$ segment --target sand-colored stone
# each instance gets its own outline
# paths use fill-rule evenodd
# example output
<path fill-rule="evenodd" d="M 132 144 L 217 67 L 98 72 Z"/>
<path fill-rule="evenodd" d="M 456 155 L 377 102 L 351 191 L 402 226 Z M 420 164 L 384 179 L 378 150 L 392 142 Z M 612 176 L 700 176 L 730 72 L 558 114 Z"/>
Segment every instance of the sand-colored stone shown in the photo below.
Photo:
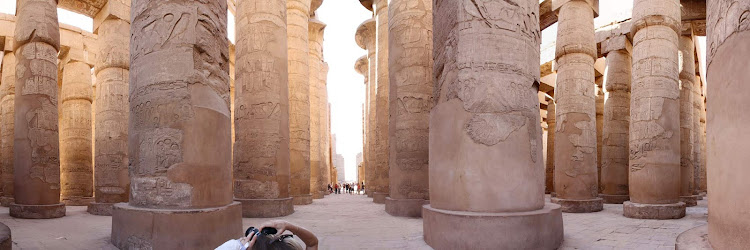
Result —
<path fill-rule="evenodd" d="M 434 106 L 430 114 L 429 153 L 430 205 L 425 205 L 423 211 L 424 240 L 435 249 L 493 249 L 499 246 L 510 249 L 555 249 L 562 243 L 563 235 L 561 209 L 560 205 L 544 203 L 544 168 L 538 98 L 540 39 L 538 20 L 539 4 L 536 0 L 515 1 L 515 6 L 506 2 L 442 1 L 433 6 L 434 28 Z M 513 10 L 512 15 L 492 15 L 503 10 Z M 478 237 L 482 240 L 469 240 Z"/>
<path fill-rule="evenodd" d="M 311 17 L 308 22 L 309 52 L 308 56 L 310 73 L 309 78 L 310 100 L 310 121 L 311 144 L 310 155 L 311 159 L 310 172 L 310 189 L 314 199 L 322 199 L 326 191 L 325 170 L 327 168 L 325 154 L 325 109 L 326 103 L 322 86 L 324 86 L 323 79 L 321 79 L 321 72 L 323 69 L 323 49 L 322 45 L 324 24 L 320 21 Z"/>
<path fill-rule="evenodd" d="M 395 216 L 421 217 L 422 207 L 429 198 L 429 115 L 433 104 L 432 95 L 433 86 L 432 31 L 432 5 L 428 1 L 392 0 L 389 4 L 389 53 L 390 101 L 389 142 L 389 181 L 390 191 L 385 203 L 386 212 Z"/>
<path fill-rule="evenodd" d="M 547 156 L 545 164 L 545 193 L 554 193 L 554 171 L 555 167 L 554 158 L 554 143 L 556 123 L 555 114 L 555 99 L 548 100 L 547 111 L 547 123 L 548 127 L 547 132 Z"/>
<path fill-rule="evenodd" d="M 93 201 L 93 186 L 92 131 L 92 106 L 93 96 L 91 66 L 84 62 L 72 60 L 64 64 L 61 91 L 62 112 L 60 116 L 61 120 L 60 127 L 60 157 L 61 201 L 67 205 L 86 206 Z"/>
<path fill-rule="evenodd" d="M 242 235 L 241 204 L 233 202 L 231 156 L 231 131 L 229 91 L 229 58 L 227 34 L 227 3 L 222 1 L 208 1 L 184 0 L 164 2 L 133 0 L 130 54 L 131 69 L 130 90 L 129 149 L 131 186 L 129 203 L 118 203 L 113 209 L 111 242 L 120 249 L 171 249 L 185 248 L 208 249 L 216 247 L 228 239 Z M 250 22 L 245 14 L 255 2 L 240 2 L 240 13 L 237 27 L 243 27 Z M 175 226 L 188 224 L 201 225 L 199 227 Z"/>
<path fill-rule="evenodd" d="M 2 73 L 2 84 L 0 84 L 0 162 L 1 173 L 0 178 L 2 182 L 2 197 L 0 197 L 0 204 L 6 207 L 13 203 L 14 199 L 14 156 L 13 152 L 14 138 L 14 127 L 15 120 L 14 113 L 14 108 L 16 73 L 16 57 L 12 50 L 6 50 L 3 58 Z"/>
<path fill-rule="evenodd" d="M 695 78 L 694 42 L 689 28 L 686 36 L 684 33 L 679 37 L 679 48 L 680 70 L 679 74 L 680 86 L 680 139 L 681 143 L 680 150 L 680 173 L 681 177 L 680 182 L 680 200 L 688 206 L 693 206 L 697 205 L 697 195 L 694 193 L 696 188 L 694 158 L 695 157 L 694 150 L 695 144 L 693 138 L 693 121 L 694 117 L 693 98 L 693 90 Z"/>
<path fill-rule="evenodd" d="M 746 167 L 750 157 L 746 150 L 750 147 L 750 136 L 745 125 L 750 121 L 750 114 L 746 109 L 750 102 L 747 84 L 750 74 L 747 66 L 750 61 L 750 19 L 746 18 L 750 10 L 750 2 L 735 0 L 713 0 L 708 2 L 707 71 L 708 88 L 706 105 L 710 110 L 706 119 L 707 141 L 711 144 L 707 145 L 708 195 L 709 212 L 708 217 L 708 239 L 714 249 L 742 249 L 750 246 L 750 216 L 750 197 L 747 192 L 750 188 L 750 168 Z"/>
<path fill-rule="evenodd" d="M 601 184 L 603 188 L 600 196 L 605 203 L 620 204 L 629 200 L 628 176 L 629 142 L 628 143 L 630 114 L 631 64 L 631 56 L 632 46 L 626 35 L 620 35 L 609 39 L 601 45 L 607 61 L 606 78 L 604 85 L 605 95 L 602 147 L 601 172 Z"/>
<path fill-rule="evenodd" d="M 555 179 L 554 183 L 557 196 L 551 201 L 563 205 L 563 212 L 594 212 L 602 210 L 602 199 L 598 197 L 597 144 L 596 113 L 596 90 L 594 70 L 594 62 L 596 55 L 596 44 L 594 38 L 594 27 L 593 20 L 596 7 L 584 1 L 568 1 L 557 8 L 559 19 L 555 56 L 558 66 L 557 79 L 555 93 L 556 111 L 555 144 Z"/>
<path fill-rule="evenodd" d="M 366 169 L 365 165 L 367 161 L 368 157 L 369 142 L 370 138 L 368 136 L 368 127 L 369 125 L 367 121 L 368 116 L 367 109 L 369 106 L 369 98 L 368 94 L 369 84 L 369 63 L 368 56 L 367 54 L 357 59 L 354 67 L 356 72 L 362 75 L 364 79 L 365 91 L 365 100 L 362 106 L 363 142 L 363 149 L 362 153 L 358 155 L 358 161 L 357 168 L 357 184 L 363 184 L 366 178 Z"/>
<path fill-rule="evenodd" d="M 327 76 L 329 69 L 327 62 L 322 62 L 321 69 L 319 73 L 320 83 L 319 87 L 321 102 L 320 104 L 323 111 L 321 118 L 321 142 L 323 155 L 322 156 L 320 175 L 322 175 L 320 188 L 323 192 L 324 195 L 328 195 L 327 187 L 331 182 L 332 160 L 332 148 L 331 139 L 332 137 L 330 123 L 331 125 L 331 105 L 328 100 L 327 87 Z M 322 48 L 322 29 L 320 42 Z"/>
<path fill-rule="evenodd" d="M 603 127 L 604 107 L 605 97 L 603 87 L 603 77 L 597 77 L 596 84 L 597 84 L 596 91 L 596 125 L 597 147 L 597 173 L 598 193 L 601 193 L 603 189 L 601 173 L 602 173 L 602 153 Z"/>
<path fill-rule="evenodd" d="M 17 2 L 17 21 L 15 29 L 14 52 L 16 56 L 16 86 L 20 93 L 14 100 L 15 111 L 14 144 L 14 202 L 10 206 L 10 216 L 21 218 L 57 218 L 65 215 L 65 207 L 60 202 L 60 160 L 59 156 L 57 67 L 58 63 L 57 55 L 60 47 L 60 37 L 55 0 L 23 0 Z"/>
<path fill-rule="evenodd" d="M 375 95 L 375 107 L 376 105 L 374 128 L 375 126 L 374 139 L 374 171 L 371 172 L 373 176 L 372 189 L 374 202 L 381 204 L 385 202 L 385 198 L 389 193 L 389 131 L 389 85 L 389 70 L 388 65 L 389 61 L 388 42 L 389 25 L 388 10 L 388 0 L 374 0 L 372 7 L 376 24 L 376 44 L 377 48 L 376 52 Z"/>
<path fill-rule="evenodd" d="M 130 19 L 126 20 L 109 16 L 104 17 L 105 13 L 100 13 L 103 19 L 96 30 L 99 51 L 95 65 L 96 75 L 96 85 L 94 98 L 95 125 L 94 138 L 95 142 L 94 153 L 94 192 L 95 202 L 90 205 L 87 212 L 98 215 L 111 215 L 113 204 L 128 201 L 130 190 L 130 179 L 128 173 L 128 122 L 129 110 L 130 28 Z"/>
<path fill-rule="evenodd" d="M 309 60 L 309 46 L 307 37 L 308 31 L 308 18 L 310 10 L 310 0 L 292 0 L 286 1 L 287 29 L 288 61 L 289 79 L 289 106 L 290 154 L 292 196 L 297 198 L 299 204 L 309 204 L 310 200 L 305 196 L 311 193 L 310 184 L 312 179 L 310 157 L 310 137 L 311 133 L 310 124 L 310 95 Z M 265 3 L 260 5 L 274 5 L 277 3 Z M 274 16 L 279 16 L 277 12 L 269 12 Z"/>
<path fill-rule="evenodd" d="M 287 64 L 289 51 L 293 51 L 288 45 L 286 18 L 288 7 L 293 1 L 271 1 L 264 4 L 247 3 L 241 2 L 238 7 L 236 56 L 237 64 L 235 103 L 235 137 L 233 165 L 234 191 L 235 200 L 242 203 L 243 217 L 274 217 L 283 216 L 293 213 L 293 200 L 289 190 L 297 190 L 290 187 L 290 152 L 289 79 L 302 80 L 296 76 L 300 71 L 287 75 L 290 66 L 299 67 L 298 62 Z M 307 81 L 300 83 L 306 85 Z"/>
<path fill-rule="evenodd" d="M 633 10 L 633 24 L 631 30 L 633 41 L 630 134 L 629 186 L 630 202 L 625 202 L 625 217 L 648 219 L 673 219 L 685 214 L 684 203 L 680 202 L 680 106 L 679 99 L 680 95 L 678 79 L 679 71 L 678 52 L 678 34 L 680 25 L 680 4 L 678 0 L 635 0 Z"/>
<path fill-rule="evenodd" d="M 377 109 L 375 104 L 376 66 L 377 62 L 376 51 L 376 21 L 373 19 L 368 19 L 359 25 L 356 32 L 355 39 L 360 48 L 367 50 L 368 69 L 366 78 L 366 90 L 365 111 L 364 116 L 366 127 L 366 139 L 364 164 L 365 170 L 365 191 L 370 198 L 373 194 L 373 185 L 375 176 L 375 113 Z"/>

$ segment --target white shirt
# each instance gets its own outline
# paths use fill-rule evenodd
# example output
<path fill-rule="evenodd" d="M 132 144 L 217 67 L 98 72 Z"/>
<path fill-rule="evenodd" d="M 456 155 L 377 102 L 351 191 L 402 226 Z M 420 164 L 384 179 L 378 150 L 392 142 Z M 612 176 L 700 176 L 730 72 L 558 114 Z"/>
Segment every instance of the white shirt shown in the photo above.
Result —
<path fill-rule="evenodd" d="M 242 245 L 240 240 L 236 239 L 233 239 L 226 242 L 220 246 L 215 249 L 216 250 L 247 250 L 246 245 Z"/>

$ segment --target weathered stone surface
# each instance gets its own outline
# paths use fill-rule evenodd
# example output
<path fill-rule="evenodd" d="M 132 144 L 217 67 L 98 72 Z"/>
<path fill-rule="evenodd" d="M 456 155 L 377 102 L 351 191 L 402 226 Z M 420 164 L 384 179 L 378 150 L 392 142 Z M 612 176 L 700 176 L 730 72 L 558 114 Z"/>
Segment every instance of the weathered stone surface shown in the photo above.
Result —
<path fill-rule="evenodd" d="M 308 58 L 309 62 L 309 68 L 310 110 L 310 139 L 311 143 L 310 152 L 311 163 L 310 168 L 310 189 L 314 198 L 319 199 L 323 197 L 327 189 L 326 174 L 327 165 L 326 150 L 326 133 L 325 128 L 327 111 L 327 101 L 325 96 L 325 79 L 321 78 L 324 65 L 323 58 L 323 31 L 326 25 L 317 19 L 311 18 L 308 22 L 308 34 L 309 40 L 308 44 L 309 52 Z"/>
<path fill-rule="evenodd" d="M 673 219 L 679 219 L 685 216 L 685 203 L 681 202 L 662 204 L 646 204 L 636 203 L 629 201 L 623 202 L 623 212 L 625 217 L 639 219 L 656 219 L 660 220 Z"/>
<path fill-rule="evenodd" d="M 625 35 L 619 35 L 602 44 L 608 44 L 607 48 L 619 48 L 614 50 L 610 50 L 605 53 L 607 62 L 606 79 L 604 84 L 605 94 L 603 130 L 602 140 L 601 181 L 602 190 L 600 197 L 604 199 L 604 203 L 614 203 L 619 204 L 629 199 L 628 175 L 629 147 L 628 139 L 629 133 L 630 111 L 631 65 L 630 43 Z M 619 42 L 622 46 L 616 46 Z"/>
<path fill-rule="evenodd" d="M 11 250 L 13 245 L 11 230 L 8 226 L 2 223 L 0 223 L 0 249 L 5 250 Z"/>
<path fill-rule="evenodd" d="M 678 53 L 678 34 L 680 23 L 680 6 L 678 0 L 635 0 L 633 11 L 633 24 L 630 32 L 634 34 L 633 42 L 630 132 L 629 142 L 629 193 L 631 197 L 632 206 L 626 206 L 625 216 L 636 218 L 661 219 L 675 219 L 684 214 L 684 204 L 678 206 L 680 191 L 680 108 L 679 99 L 680 95 L 678 79 L 679 70 Z M 669 207 L 670 212 L 652 212 L 661 211 L 662 207 Z"/>
<path fill-rule="evenodd" d="M 547 134 L 547 157 L 545 169 L 545 193 L 554 193 L 554 174 L 555 170 L 554 153 L 554 146 L 556 123 L 555 100 L 549 100 L 547 107 L 547 123 L 548 127 Z"/>
<path fill-rule="evenodd" d="M 95 139 L 94 156 L 94 192 L 95 202 L 88 207 L 88 213 L 99 215 L 112 215 L 112 204 L 128 201 L 130 192 L 130 179 L 128 173 L 128 131 L 129 101 L 129 85 L 130 53 L 129 49 L 130 39 L 130 25 L 129 20 L 111 18 L 101 22 L 97 30 L 98 34 L 97 38 L 99 50 L 95 66 L 96 76 L 96 82 L 94 107 L 95 113 L 94 117 L 96 130 L 94 132 Z"/>
<path fill-rule="evenodd" d="M 605 97 L 603 87 L 603 77 L 597 77 L 596 84 L 597 84 L 596 91 L 596 96 L 595 100 L 596 104 L 596 125 L 597 147 L 597 181 L 598 193 L 601 193 L 603 189 L 602 179 L 601 175 L 602 171 L 602 151 L 603 129 L 604 107 Z"/>
<path fill-rule="evenodd" d="M 507 2 L 461 1 L 433 1 L 433 43 L 434 73 L 433 108 L 430 115 L 429 154 L 430 205 L 423 207 L 424 238 L 429 245 L 437 249 L 492 249 L 502 245 L 511 248 L 557 248 L 563 240 L 562 218 L 559 205 L 544 203 L 544 177 L 538 95 L 540 34 L 538 20 L 539 2 L 534 0 Z M 484 240 L 465 240 L 478 237 Z"/>
<path fill-rule="evenodd" d="M 694 95 L 693 90 L 695 80 L 695 73 L 694 42 L 691 35 L 679 37 L 679 51 L 680 67 L 679 78 L 681 87 L 680 92 L 680 160 L 681 190 L 680 195 L 681 201 L 685 202 L 687 206 L 693 206 L 697 205 L 694 194 L 696 188 L 695 185 L 694 150 L 695 144 L 693 138 L 694 135 L 693 130 L 694 111 L 693 102 Z"/>
<path fill-rule="evenodd" d="M 290 82 L 287 74 L 289 66 L 287 54 L 294 50 L 288 47 L 286 17 L 287 1 L 272 1 L 261 3 L 243 1 L 238 4 L 237 41 L 236 50 L 237 66 L 235 102 L 235 125 L 236 141 L 234 147 L 234 198 L 242 203 L 243 217 L 266 216 L 279 216 L 291 214 L 293 210 L 290 192 L 290 121 L 289 94 L 299 95 L 289 90 Z M 260 200 L 268 206 L 284 208 L 276 214 L 262 213 L 254 207 Z M 301 80 L 297 75 L 291 74 L 296 81 Z M 302 85 L 308 84 L 303 80 Z"/>
<path fill-rule="evenodd" d="M 60 36 L 56 10 L 56 0 L 26 0 L 17 2 L 17 21 L 15 33 L 14 50 L 16 57 L 16 85 L 20 95 L 14 98 L 15 114 L 14 142 L 19 142 L 14 144 L 14 193 L 15 203 L 11 204 L 10 216 L 21 218 L 51 218 L 64 216 L 65 212 L 64 205 L 60 204 L 60 161 L 59 157 L 57 67 Z"/>
<path fill-rule="evenodd" d="M 389 198 L 385 201 L 386 211 L 395 216 L 409 216 L 420 217 L 423 203 L 417 200 L 429 200 L 429 178 L 428 174 L 429 146 L 429 115 L 433 104 L 432 95 L 433 64 L 432 51 L 432 4 L 426 1 L 392 0 L 389 4 L 389 58 L 390 96 L 389 147 Z M 396 209 L 388 207 L 401 207 Z"/>
<path fill-rule="evenodd" d="M 131 77 L 130 82 L 129 155 L 131 186 L 129 203 L 118 203 L 113 212 L 111 242 L 119 248 L 172 249 L 185 248 L 210 249 L 227 240 L 241 235 L 241 206 L 232 199 L 232 186 L 229 84 L 229 46 L 226 37 L 227 3 L 223 1 L 178 0 L 165 2 L 144 0 L 133 0 L 132 5 L 132 22 L 130 46 Z M 187 224 L 202 225 L 199 227 L 174 227 Z M 247 19 L 239 18 L 238 27 L 242 27 Z"/>
<path fill-rule="evenodd" d="M 2 197 L 0 197 L 0 204 L 6 207 L 13 203 L 14 199 L 14 152 L 13 154 L 15 120 L 14 113 L 14 108 L 16 73 L 16 58 L 13 51 L 6 51 L 3 58 L 2 81 L 0 85 L 0 162 L 1 173 L 0 178 L 2 184 Z"/>
<path fill-rule="evenodd" d="M 330 118 L 331 120 L 331 106 L 328 101 L 327 88 L 327 74 L 329 70 L 329 66 L 326 62 L 322 62 L 320 71 L 318 72 L 320 81 L 319 90 L 321 100 L 320 104 L 321 106 L 321 135 L 322 157 L 319 181 L 321 184 L 320 189 L 324 195 L 328 195 L 327 187 L 331 182 L 330 174 L 332 170 L 331 137 Z M 322 48 L 322 28 L 320 32 L 321 39 L 319 40 Z"/>
<path fill-rule="evenodd" d="M 61 120 L 60 127 L 60 159 L 61 199 L 66 205 L 85 206 L 93 200 L 93 190 L 92 127 L 92 90 L 91 68 L 88 64 L 78 61 L 70 61 L 63 68 L 63 75 L 61 91 L 62 112 L 60 116 Z"/>
<path fill-rule="evenodd" d="M 710 193 L 708 197 L 709 212 L 708 217 L 708 238 L 714 249 L 740 249 L 750 247 L 750 219 L 747 215 L 750 211 L 750 197 L 747 192 L 750 188 L 750 168 L 746 167 L 750 159 L 746 149 L 750 147 L 750 137 L 746 125 L 750 120 L 750 115 L 746 108 L 750 103 L 747 85 L 750 74 L 747 66 L 750 61 L 750 2 L 735 0 L 708 0 L 708 30 L 707 43 L 708 50 L 707 78 L 710 83 L 707 87 L 707 107 L 711 109 L 706 118 L 707 140 L 710 144 L 706 147 L 707 151 L 708 189 Z"/>
<path fill-rule="evenodd" d="M 590 5 L 581 1 L 570 1 L 561 6 L 559 11 L 558 34 L 555 53 L 558 66 L 557 82 L 555 92 L 556 111 L 555 144 L 555 179 L 554 184 L 559 203 L 574 203 L 578 201 L 585 203 L 602 201 L 598 196 L 596 106 L 594 76 L 594 59 L 596 55 L 596 46 L 594 39 L 593 11 Z M 566 210 L 576 206 L 569 205 L 562 207 L 564 212 L 585 212 L 578 209 L 572 210 Z M 582 206 L 587 208 L 598 209 L 586 212 L 601 211 L 601 206 Z"/>
<path fill-rule="evenodd" d="M 388 176 L 389 172 L 389 114 L 389 77 L 388 66 L 389 60 L 388 43 L 389 39 L 388 16 L 388 0 L 375 0 L 373 4 L 373 11 L 376 23 L 376 58 L 375 73 L 375 97 L 374 95 L 376 109 L 374 113 L 376 119 L 373 123 L 374 129 L 374 151 L 373 156 L 374 164 L 374 168 L 372 172 L 373 178 L 371 186 L 373 193 L 381 193 L 387 196 L 389 193 L 389 180 Z"/>
<path fill-rule="evenodd" d="M 676 240 L 675 247 L 676 250 L 709 250 L 713 249 L 709 241 L 708 236 L 708 225 L 703 225 L 691 229 L 684 232 L 679 235 Z"/>
<path fill-rule="evenodd" d="M 377 109 L 375 96 L 377 72 L 376 69 L 377 60 L 376 53 L 376 21 L 373 19 L 368 19 L 358 26 L 355 38 L 358 45 L 367 51 L 368 65 L 366 80 L 366 90 L 365 113 L 366 134 L 367 142 L 365 146 L 366 157 L 364 162 L 365 172 L 365 191 L 369 197 L 372 197 L 375 176 L 375 113 Z"/>
<path fill-rule="evenodd" d="M 289 78 L 288 82 L 289 106 L 290 153 L 292 196 L 298 197 L 310 194 L 309 186 L 311 181 L 310 144 L 310 95 L 309 64 L 308 21 L 310 6 L 310 0 L 294 0 L 286 2 L 286 14 L 288 18 L 287 26 L 288 66 Z M 263 5 L 278 5 L 277 0 Z M 278 12 L 268 12 L 273 16 L 279 16 Z"/>

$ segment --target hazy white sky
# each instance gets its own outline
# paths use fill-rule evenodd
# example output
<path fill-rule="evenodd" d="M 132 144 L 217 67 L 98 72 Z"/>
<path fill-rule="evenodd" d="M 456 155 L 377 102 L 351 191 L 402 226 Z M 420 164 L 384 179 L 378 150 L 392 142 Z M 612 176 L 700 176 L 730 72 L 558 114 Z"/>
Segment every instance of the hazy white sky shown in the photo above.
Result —
<path fill-rule="evenodd" d="M 365 92 L 364 78 L 353 69 L 356 59 L 367 53 L 356 45 L 354 38 L 357 26 L 365 20 L 372 17 L 372 13 L 361 6 L 357 0 L 325 0 L 317 13 L 318 18 L 327 25 L 324 36 L 324 57 L 329 65 L 328 82 L 328 91 L 329 101 L 332 105 L 332 133 L 337 134 L 337 151 L 345 157 L 346 181 L 354 181 L 356 176 L 355 156 L 362 151 L 362 108 Z M 599 27 L 607 24 L 614 20 L 622 20 L 631 16 L 633 0 L 601 0 L 600 5 L 600 17 L 595 20 L 595 26 Z M 92 28 L 92 19 L 66 10 L 58 9 L 58 17 L 61 23 L 69 24 L 90 32 Z M 556 40 L 557 25 L 555 24 L 542 32 L 542 47 L 548 46 Z M 15 0 L 0 0 L 0 13 L 15 14 Z M 230 14 L 228 20 L 228 37 L 234 42 L 234 17 Z M 701 59 L 705 62 L 705 37 L 698 37 L 699 43 L 703 55 Z M 705 69 L 705 63 L 701 63 L 701 68 Z"/>

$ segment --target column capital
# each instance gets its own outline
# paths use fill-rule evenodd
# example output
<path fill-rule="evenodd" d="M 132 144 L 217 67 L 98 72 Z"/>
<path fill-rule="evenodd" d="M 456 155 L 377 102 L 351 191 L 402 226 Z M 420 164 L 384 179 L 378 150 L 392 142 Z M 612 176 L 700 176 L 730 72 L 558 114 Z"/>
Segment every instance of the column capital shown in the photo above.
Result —
<path fill-rule="evenodd" d="M 355 39 L 360 48 L 367 50 L 374 50 L 375 47 L 376 21 L 372 18 L 365 21 L 359 25 L 355 34 Z"/>
<path fill-rule="evenodd" d="M 130 8 L 131 0 L 108 0 L 102 9 L 94 16 L 93 21 L 93 30 L 94 34 L 98 34 L 99 28 L 104 21 L 110 19 L 120 19 L 130 23 Z"/>
<path fill-rule="evenodd" d="M 316 18 L 310 18 L 308 24 L 309 31 L 310 36 L 309 39 L 312 40 L 321 40 L 322 42 L 324 31 L 327 25 L 321 21 Z"/>
<path fill-rule="evenodd" d="M 355 71 L 360 74 L 366 77 L 368 76 L 369 64 L 368 56 L 367 55 L 363 55 L 356 60 L 354 67 Z"/>
<path fill-rule="evenodd" d="M 601 53 L 604 57 L 610 52 L 614 51 L 621 50 L 627 51 L 628 55 L 632 53 L 632 44 L 629 38 L 625 35 L 620 35 L 611 37 L 601 43 Z"/>
<path fill-rule="evenodd" d="M 576 1 L 581 1 L 587 3 L 591 8 L 594 14 L 595 18 L 599 16 L 599 0 L 552 0 L 552 10 L 556 13 L 558 13 L 560 8 L 565 4 L 569 2 Z"/>
<path fill-rule="evenodd" d="M 310 15 L 313 15 L 316 10 L 322 5 L 323 1 L 324 0 L 313 0 L 311 1 L 310 10 Z"/>

